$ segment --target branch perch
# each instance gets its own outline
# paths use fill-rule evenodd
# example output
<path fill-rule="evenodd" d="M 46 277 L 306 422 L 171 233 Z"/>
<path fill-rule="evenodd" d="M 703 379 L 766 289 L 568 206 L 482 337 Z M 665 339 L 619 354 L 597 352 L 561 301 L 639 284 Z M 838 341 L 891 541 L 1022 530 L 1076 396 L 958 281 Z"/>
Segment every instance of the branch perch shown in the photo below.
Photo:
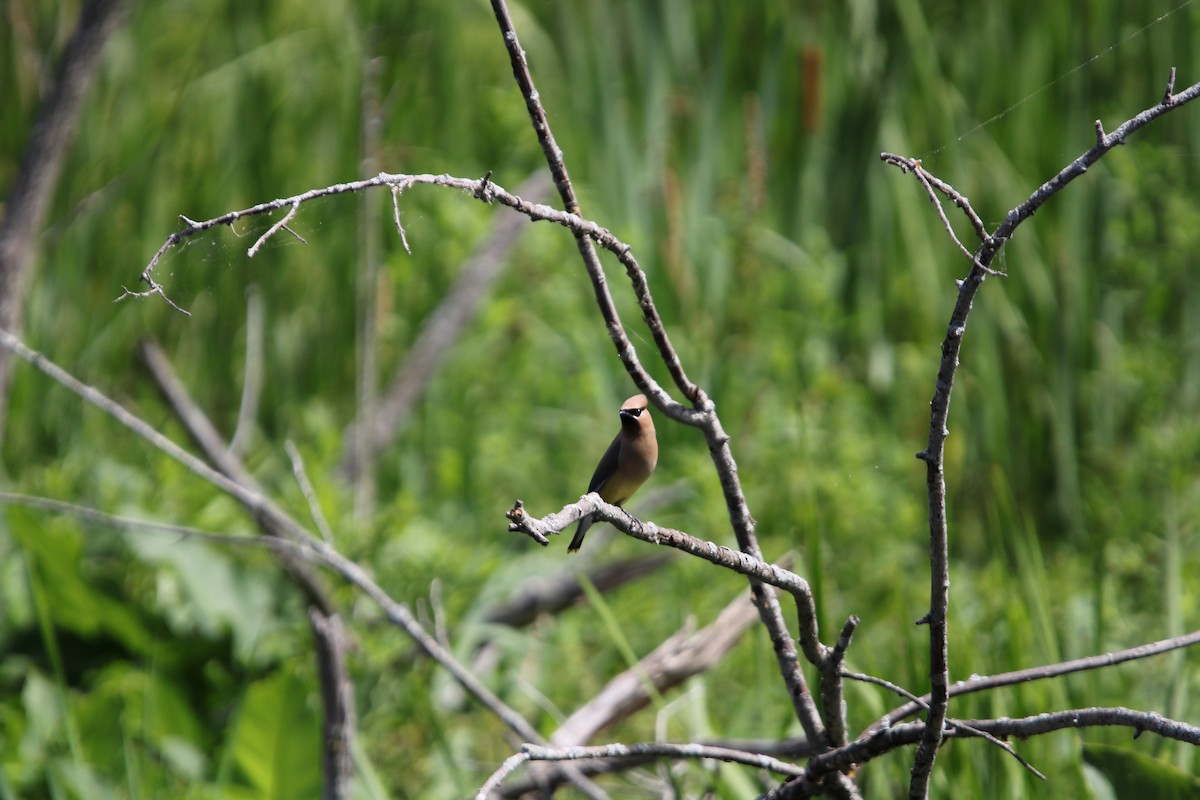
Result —
<path fill-rule="evenodd" d="M 799 639 L 806 655 L 812 663 L 820 665 L 828 658 L 828 649 L 819 642 L 814 599 L 808 582 L 796 574 L 743 552 L 700 539 L 683 532 L 636 519 L 619 507 L 604 502 L 597 493 L 588 493 L 578 501 L 540 519 L 530 517 L 525 511 L 523 504 L 519 499 L 506 515 L 510 521 L 509 531 L 524 533 L 544 545 L 549 543 L 547 536 L 560 533 L 584 515 L 592 514 L 597 521 L 608 522 L 622 532 L 647 543 L 670 546 L 755 580 L 787 591 L 796 601 L 800 626 Z"/>
<path fill-rule="evenodd" d="M 627 252 L 613 250 L 625 267 L 645 321 L 662 360 L 678 389 L 693 406 L 689 410 L 674 402 L 649 375 L 642 366 L 622 324 L 593 245 L 581 231 L 575 231 L 578 249 L 592 283 L 596 301 L 619 358 L 636 386 L 668 417 L 702 430 L 719 477 L 732 526 L 741 552 L 761 561 L 762 554 L 757 541 L 754 521 L 749 511 L 726 434 L 711 399 L 689 379 L 670 340 L 651 295 L 645 274 Z M 776 596 L 754 577 L 749 582 L 762 621 L 770 636 L 777 662 L 795 712 L 810 741 L 820 744 L 826 742 L 826 734 L 800 665 L 798 655 Z M 492 7 L 506 47 L 515 78 L 524 98 L 534 131 L 540 143 L 566 209 L 577 212 L 579 207 L 559 148 L 553 134 L 505 1 L 492 0 Z M 857 792 L 849 781 L 836 780 L 829 788 L 840 797 L 857 797 Z M 816 618 L 801 623 L 816 632 Z"/>

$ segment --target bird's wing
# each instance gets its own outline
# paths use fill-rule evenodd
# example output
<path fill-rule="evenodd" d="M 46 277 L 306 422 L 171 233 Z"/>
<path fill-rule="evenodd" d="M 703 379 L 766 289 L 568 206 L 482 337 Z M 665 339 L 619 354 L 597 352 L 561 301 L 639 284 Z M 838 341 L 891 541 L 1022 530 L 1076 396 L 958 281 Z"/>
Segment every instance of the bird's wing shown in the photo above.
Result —
<path fill-rule="evenodd" d="M 619 434 L 612 441 L 599 462 L 589 484 L 588 492 L 600 492 L 609 479 L 617 469 L 621 447 Z"/>

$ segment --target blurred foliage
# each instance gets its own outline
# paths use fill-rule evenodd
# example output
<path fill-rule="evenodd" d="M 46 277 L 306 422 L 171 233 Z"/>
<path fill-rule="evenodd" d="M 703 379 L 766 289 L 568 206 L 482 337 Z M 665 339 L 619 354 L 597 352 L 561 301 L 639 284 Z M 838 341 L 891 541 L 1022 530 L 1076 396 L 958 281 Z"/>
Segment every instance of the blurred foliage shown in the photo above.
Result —
<path fill-rule="evenodd" d="M 201 405 L 228 436 L 236 423 L 245 357 L 245 290 L 258 286 L 267 312 L 265 389 L 248 466 L 300 519 L 308 516 L 281 443 L 297 442 L 342 549 L 423 614 L 434 575 L 456 652 L 466 659 L 481 637 L 494 637 L 503 655 L 484 679 L 545 732 L 624 667 L 623 646 L 643 655 L 691 616 L 708 622 L 744 582 L 686 562 L 604 599 L 623 629 L 618 641 L 586 605 L 516 632 L 485 627 L 485 612 L 527 580 L 646 546 L 596 533 L 579 559 L 505 534 L 502 513 L 519 496 L 539 515 L 579 496 L 616 422 L 612 412 L 631 389 L 597 315 L 569 235 L 531 225 L 477 319 L 438 372 L 406 431 L 380 462 L 377 513 L 360 520 L 336 467 L 355 408 L 356 269 L 365 233 L 381 242 L 378 347 L 386 381 L 499 212 L 462 195 L 419 187 L 401 201 L 412 257 L 395 240 L 386 201 L 364 220 L 362 199 L 338 197 L 302 209 L 292 226 L 309 244 L 280 236 L 252 261 L 244 253 L 270 219 L 213 232 L 170 254 L 158 273 L 190 318 L 152 300 L 112 303 L 178 223 L 362 175 L 364 83 L 374 60 L 383 127 L 377 169 L 492 177 L 510 189 L 543 164 L 487 3 L 477 0 L 304 3 L 172 2 L 138 4 L 109 45 L 43 237 L 24 330 L 28 342 L 178 439 L 182 434 L 135 361 L 140 338 L 160 340 Z M 862 617 L 849 665 L 924 691 L 927 633 L 913 625 L 927 598 L 923 449 L 940 339 L 965 265 L 916 182 L 877 161 L 881 149 L 914 156 L 965 193 L 990 226 L 1093 141 L 1093 119 L 1109 128 L 1158 100 L 1173 65 L 1183 87 L 1200 77 L 1200 9 L 1179 0 L 979 3 L 854 0 L 847 3 L 529 0 L 511 8 L 586 214 L 634 246 L 687 370 L 717 400 L 768 556 L 789 552 L 817 589 L 826 636 L 852 612 Z M 947 456 L 953 572 L 952 675 L 996 672 L 1143 643 L 1197 627 L 1200 493 L 1200 319 L 1196 280 L 1200 108 L 1187 107 L 1137 134 L 1025 223 L 975 303 L 954 396 Z M 296 797 L 316 794 L 319 702 L 302 604 L 265 553 L 138 533 L 119 533 L 9 507 L 0 531 L 0 797 Z M 358 638 L 352 660 L 359 709 L 358 796 L 466 796 L 512 749 L 496 719 L 446 699 L 446 678 L 346 588 L 337 590 Z M 255 530 L 237 506 L 30 369 L 18 366 L 3 453 L 6 488 L 239 535 Z M 617 740 L 711 736 L 762 738 L 797 733 L 765 634 L 755 630 L 716 671 L 605 735 Z M 1079 731 L 1022 742 L 1019 751 L 1053 780 L 1048 790 L 998 750 L 973 741 L 948 744 L 934 774 L 938 796 L 1101 796 L 1099 768 L 1083 764 L 1080 741 L 1113 744 L 1189 772 L 1192 749 L 1122 731 Z M 1013 716 L 1078 705 L 1125 705 L 1196 721 L 1197 655 L 1177 655 L 961 699 L 954 717 Z M 79 3 L 6 0 L 0 6 L 0 188 L 7 187 Z M 725 544 L 733 543 L 704 443 L 694 432 L 659 423 L 664 458 L 633 511 Z M 688 765 L 683 785 L 734 798 L 760 779 L 737 768 Z M 867 797 L 894 797 L 907 782 L 908 753 L 896 753 L 862 770 Z M 874 687 L 849 687 L 851 723 L 863 727 L 897 702 Z M 654 354 L 619 268 L 613 290 L 644 362 Z"/>

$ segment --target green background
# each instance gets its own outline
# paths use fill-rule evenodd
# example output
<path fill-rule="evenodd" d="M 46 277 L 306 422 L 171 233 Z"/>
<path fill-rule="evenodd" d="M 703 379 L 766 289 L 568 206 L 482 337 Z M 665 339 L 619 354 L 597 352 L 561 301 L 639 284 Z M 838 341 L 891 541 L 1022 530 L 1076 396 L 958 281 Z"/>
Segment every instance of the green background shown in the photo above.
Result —
<path fill-rule="evenodd" d="M 539 516 L 579 497 L 632 389 L 608 339 L 570 236 L 553 225 L 530 225 L 462 339 L 441 365 L 403 434 L 380 458 L 375 512 L 360 517 L 337 467 L 355 407 L 356 267 L 368 238 L 380 248 L 378 348 L 386 382 L 500 210 L 447 190 L 414 187 L 401 201 L 412 256 L 402 251 L 386 203 L 341 196 L 303 208 L 292 225 L 309 244 L 279 236 L 253 260 L 244 253 L 269 220 L 215 231 L 170 254 L 156 274 L 190 318 L 154 299 L 113 302 L 185 214 L 194 220 L 363 175 L 363 78 L 375 58 L 382 131 L 375 170 L 484 175 L 511 190 L 544 165 L 488 5 L 480 0 L 408 2 L 178 2 L 139 3 L 108 44 L 42 238 L 27 307 L 26 341 L 179 441 L 184 436 L 137 361 L 136 343 L 154 338 L 226 437 L 235 426 L 243 379 L 247 287 L 256 286 L 265 309 L 265 390 L 246 462 L 298 519 L 308 515 L 282 445 L 290 438 L 303 454 L 339 547 L 428 620 L 433 578 L 456 653 L 467 659 L 481 639 L 496 640 L 502 657 L 484 680 L 546 733 L 627 665 L 622 652 L 644 655 L 691 617 L 708 623 L 745 582 L 680 558 L 656 576 L 518 631 L 484 625 L 487 610 L 529 581 L 612 558 L 649 554 L 649 545 L 595 531 L 579 558 L 506 533 L 503 513 L 518 496 Z M 767 557 L 789 554 L 815 588 L 827 640 L 850 613 L 862 618 L 847 664 L 921 692 L 927 689 L 927 631 L 912 624 L 929 606 L 923 450 L 940 344 L 966 260 L 950 240 L 918 183 L 878 160 L 881 149 L 912 156 L 966 194 L 989 227 L 1094 141 L 1093 120 L 1110 128 L 1160 99 L 1172 65 L 1182 87 L 1200 79 L 1200 8 L 1174 2 L 845 2 L 537 1 L 511 8 L 585 214 L 633 246 L 687 370 L 718 403 Z M 1200 319 L 1196 276 L 1200 109 L 1184 107 L 1134 136 L 1022 226 L 975 302 L 953 399 L 946 463 L 951 550 L 950 675 L 988 674 L 1132 646 L 1196 628 L 1200 503 Z M 266 553 L 87 526 L 66 517 L 7 507 L 0 533 L 0 797 L 304 797 L 318 793 L 319 704 L 303 603 Z M 357 797 L 458 797 L 470 794 L 513 749 L 497 719 L 445 698 L 446 678 L 354 591 L 334 582 L 356 638 L 351 658 L 359 718 Z M 237 505 L 27 366 L 17 366 L 2 456 L 5 488 L 240 536 L 256 530 Z M 1054 733 L 1017 746 L 1051 781 L 1041 784 L 998 750 L 975 741 L 948 744 L 934 768 L 937 796 L 1116 796 L 1132 764 L 1192 772 L 1194 749 L 1122 730 Z M 719 667 L 600 738 L 617 741 L 702 738 L 777 738 L 798 733 L 766 636 L 756 628 Z M 1180 654 L 962 699 L 954 717 L 1016 716 L 1079 706 L 1126 705 L 1197 723 L 1197 655 Z M 10 185 L 39 97 L 78 15 L 78 2 L 0 1 L 0 189 Z M 630 509 L 644 518 L 731 546 L 723 501 L 701 436 L 659 419 L 660 468 Z M 754 771 L 692 764 L 677 778 L 683 791 L 744 798 L 760 787 Z M 633 342 L 657 379 L 666 382 L 619 265 L 604 262 Z M 872 762 L 860 775 L 866 797 L 893 797 L 907 785 L 909 750 Z M 854 731 L 898 703 L 877 686 L 847 688 Z M 1087 758 L 1084 741 L 1151 759 Z M 614 796 L 647 796 L 640 783 L 616 782 Z"/>

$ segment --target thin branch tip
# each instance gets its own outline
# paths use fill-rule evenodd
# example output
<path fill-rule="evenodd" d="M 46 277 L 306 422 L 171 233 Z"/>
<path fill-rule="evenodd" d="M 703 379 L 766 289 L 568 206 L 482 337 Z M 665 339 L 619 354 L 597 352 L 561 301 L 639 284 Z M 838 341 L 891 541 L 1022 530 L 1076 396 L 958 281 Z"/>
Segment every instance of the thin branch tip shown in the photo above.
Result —
<path fill-rule="evenodd" d="M 1176 77 L 1176 68 L 1172 66 L 1169 72 L 1169 76 L 1165 92 L 1159 105 L 1168 106 L 1174 102 L 1174 89 Z"/>
<path fill-rule="evenodd" d="M 509 532 L 525 534 L 544 547 L 549 544 L 549 540 L 543 531 L 541 521 L 532 518 L 526 511 L 522 500 L 516 499 L 512 508 L 505 513 L 506 518 L 510 521 L 508 528 Z"/>
<path fill-rule="evenodd" d="M 475 198 L 480 200 L 490 205 L 495 201 L 495 195 L 491 178 L 494 171 L 488 170 L 478 183 L 478 185 L 473 194 Z"/>

